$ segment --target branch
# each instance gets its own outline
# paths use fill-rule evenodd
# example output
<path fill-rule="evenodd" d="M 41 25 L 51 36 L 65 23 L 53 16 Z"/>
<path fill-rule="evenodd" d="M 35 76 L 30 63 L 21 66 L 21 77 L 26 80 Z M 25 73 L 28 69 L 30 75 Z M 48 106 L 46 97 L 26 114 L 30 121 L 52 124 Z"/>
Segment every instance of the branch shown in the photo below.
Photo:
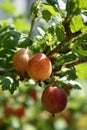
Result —
<path fill-rule="evenodd" d="M 59 52 L 62 47 L 68 42 L 72 39 L 76 37 L 80 34 L 81 34 L 81 31 L 76 31 L 78 32 L 73 33 L 68 37 L 67 37 L 59 44 L 58 45 L 58 46 L 54 48 L 51 52 L 49 52 L 47 56 L 50 58 L 53 56 L 51 55 L 53 55 L 58 52 Z"/>
<path fill-rule="evenodd" d="M 69 22 L 67 16 L 63 22 L 62 20 L 62 23 L 65 29 L 66 36 L 68 37 L 72 35 L 72 33 L 70 27 L 70 20 Z"/>
<path fill-rule="evenodd" d="M 28 36 L 30 37 L 31 36 L 34 25 L 37 18 L 37 16 L 36 14 L 32 20 L 31 25 L 31 26 Z"/>
<path fill-rule="evenodd" d="M 59 50 L 60 55 L 61 54 L 65 54 L 71 51 L 71 50 L 72 49 L 68 48 L 64 50 Z"/>
<path fill-rule="evenodd" d="M 87 56 L 80 59 L 77 59 L 73 61 L 65 63 L 66 64 L 62 65 L 69 68 L 82 63 L 87 62 Z"/>

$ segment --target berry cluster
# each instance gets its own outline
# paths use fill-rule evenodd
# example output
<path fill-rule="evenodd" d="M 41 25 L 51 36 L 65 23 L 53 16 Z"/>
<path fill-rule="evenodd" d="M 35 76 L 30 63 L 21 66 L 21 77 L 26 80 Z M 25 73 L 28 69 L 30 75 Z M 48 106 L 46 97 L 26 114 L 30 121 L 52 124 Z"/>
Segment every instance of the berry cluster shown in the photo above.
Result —
<path fill-rule="evenodd" d="M 14 54 L 13 59 L 13 64 L 15 69 L 20 72 L 27 72 L 28 76 L 33 79 L 36 80 L 43 81 L 47 79 L 51 76 L 52 72 L 52 64 L 49 58 L 44 54 L 39 52 L 35 54 L 34 55 L 30 54 L 28 50 L 24 48 L 23 48 L 19 50 Z M 66 106 L 67 102 L 67 96 L 64 90 L 60 87 L 56 85 L 52 85 L 47 87 L 46 87 L 44 91 L 43 92 L 41 99 L 43 107 L 48 111 L 54 116 L 54 114 L 59 112 L 63 111 Z M 35 92 L 33 92 L 30 94 L 34 96 L 32 97 L 36 98 L 37 97 L 33 97 L 35 96 Z"/>

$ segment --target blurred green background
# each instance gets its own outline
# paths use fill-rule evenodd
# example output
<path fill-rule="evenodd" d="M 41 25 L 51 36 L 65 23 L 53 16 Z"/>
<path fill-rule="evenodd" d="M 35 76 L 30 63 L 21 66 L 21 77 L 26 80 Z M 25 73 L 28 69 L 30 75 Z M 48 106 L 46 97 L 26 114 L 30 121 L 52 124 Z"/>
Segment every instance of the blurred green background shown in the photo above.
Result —
<path fill-rule="evenodd" d="M 0 130 L 41 130 L 47 129 L 48 130 L 86 130 L 87 128 L 87 90 L 86 86 L 87 82 L 87 79 L 80 79 L 80 83 L 82 84 L 81 90 L 74 90 L 76 89 L 71 90 L 70 95 L 68 98 L 68 103 L 66 109 L 62 112 L 58 114 L 55 115 L 55 118 L 53 118 L 51 114 L 45 110 L 43 108 L 41 104 L 41 97 L 43 89 L 36 85 L 35 86 L 35 82 L 32 80 L 29 81 L 29 83 L 23 82 L 20 86 L 12 95 L 7 91 L 4 91 L 0 90 Z M 21 112 L 21 116 L 18 114 L 11 113 L 11 110 L 9 110 L 10 108 L 14 110 L 21 106 L 19 105 L 23 106 L 24 112 L 20 110 Z M 31 94 L 33 90 L 34 92 L 35 93 Z"/>

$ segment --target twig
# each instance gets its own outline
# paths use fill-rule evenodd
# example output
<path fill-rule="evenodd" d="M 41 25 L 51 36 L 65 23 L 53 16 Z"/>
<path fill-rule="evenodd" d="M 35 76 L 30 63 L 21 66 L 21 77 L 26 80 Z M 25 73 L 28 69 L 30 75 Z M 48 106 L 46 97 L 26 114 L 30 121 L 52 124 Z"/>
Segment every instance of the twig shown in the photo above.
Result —
<path fill-rule="evenodd" d="M 65 54 L 71 51 L 71 49 L 69 48 L 64 50 L 59 50 L 60 55 L 61 54 Z"/>
<path fill-rule="evenodd" d="M 31 22 L 31 27 L 29 32 L 29 36 L 28 34 L 29 38 L 31 36 L 34 25 L 37 18 L 37 15 L 35 15 Z"/>
<path fill-rule="evenodd" d="M 58 43 L 58 46 L 51 51 L 49 52 L 47 56 L 50 58 L 51 58 L 51 56 L 55 54 L 57 52 L 59 52 L 62 47 L 68 42 L 72 39 L 76 37 L 80 34 L 81 34 L 81 31 L 77 31 L 77 32 L 71 34 L 73 35 L 69 35 L 71 36 L 65 38 L 59 45 Z"/>
<path fill-rule="evenodd" d="M 70 20 L 69 22 L 67 16 L 63 22 L 62 20 L 63 27 L 64 25 L 65 32 L 67 37 L 70 37 L 72 34 L 70 27 Z"/>
<path fill-rule="evenodd" d="M 66 64 L 62 65 L 69 68 L 82 63 L 87 62 L 87 56 L 85 57 L 84 57 L 80 59 L 75 60 L 70 62 L 64 63 Z"/>
<path fill-rule="evenodd" d="M 49 52 L 47 56 L 50 58 L 56 53 L 60 53 L 63 46 L 68 42 L 74 38 L 76 38 L 80 33 L 81 35 L 81 30 L 78 31 L 74 33 L 71 32 L 70 25 L 70 20 L 69 22 L 67 16 L 62 22 L 63 26 L 64 26 L 66 38 L 59 44 L 50 52 Z M 67 53 L 67 52 L 66 51 L 66 53 Z"/>

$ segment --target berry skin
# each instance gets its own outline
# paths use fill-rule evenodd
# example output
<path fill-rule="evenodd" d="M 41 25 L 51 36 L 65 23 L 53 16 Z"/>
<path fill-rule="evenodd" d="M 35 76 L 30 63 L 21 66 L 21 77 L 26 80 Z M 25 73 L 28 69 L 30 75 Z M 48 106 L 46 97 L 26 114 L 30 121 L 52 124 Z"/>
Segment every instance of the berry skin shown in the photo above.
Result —
<path fill-rule="evenodd" d="M 29 51 L 27 49 L 23 48 L 19 50 L 14 54 L 13 59 L 13 65 L 16 70 L 20 72 L 22 72 L 26 71 L 29 60 Z"/>
<path fill-rule="evenodd" d="M 33 89 L 35 90 L 31 90 L 29 94 L 30 98 L 31 96 L 36 102 L 37 98 L 37 90 Z"/>
<path fill-rule="evenodd" d="M 25 108 L 21 105 L 19 106 L 18 107 L 14 109 L 14 115 L 18 117 L 18 118 L 22 118 L 25 114 Z"/>
<path fill-rule="evenodd" d="M 4 124 L 4 120 L 3 117 L 0 117 L 0 125 L 3 125 Z"/>
<path fill-rule="evenodd" d="M 39 52 L 37 53 L 30 58 L 28 65 L 27 72 L 29 76 L 35 80 L 44 80 L 48 78 L 49 78 L 50 74 L 51 76 L 52 70 L 52 65 L 50 59 L 44 54 Z"/>
<path fill-rule="evenodd" d="M 43 92 L 41 99 L 42 104 L 45 109 L 49 112 L 52 113 L 53 117 L 55 113 L 58 113 L 64 110 L 66 106 L 67 102 L 67 96 L 65 92 L 62 88 L 59 87 L 54 85 L 55 86 L 50 86 L 46 88 Z"/>
<path fill-rule="evenodd" d="M 10 116 L 13 114 L 13 109 L 10 105 L 6 105 L 4 108 L 4 112 L 5 116 L 9 117 Z"/>

